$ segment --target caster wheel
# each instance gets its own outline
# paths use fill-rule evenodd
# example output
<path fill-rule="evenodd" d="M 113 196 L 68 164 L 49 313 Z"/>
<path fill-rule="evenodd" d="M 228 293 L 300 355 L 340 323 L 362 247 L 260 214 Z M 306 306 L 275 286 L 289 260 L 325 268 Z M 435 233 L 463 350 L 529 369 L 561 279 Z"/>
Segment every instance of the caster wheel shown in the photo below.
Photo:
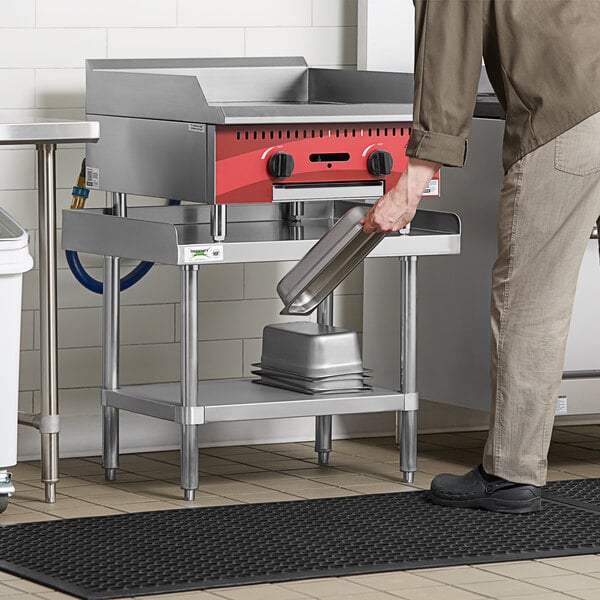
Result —
<path fill-rule="evenodd" d="M 9 501 L 9 497 L 5 495 L 1 495 L 3 496 L 0 496 L 0 513 L 4 512 L 8 506 Z"/>

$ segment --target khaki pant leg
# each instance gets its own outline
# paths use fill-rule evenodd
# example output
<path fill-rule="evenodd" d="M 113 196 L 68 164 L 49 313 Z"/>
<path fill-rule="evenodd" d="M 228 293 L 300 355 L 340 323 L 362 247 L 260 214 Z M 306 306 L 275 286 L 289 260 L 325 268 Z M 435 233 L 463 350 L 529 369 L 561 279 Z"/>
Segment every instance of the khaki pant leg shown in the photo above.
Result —
<path fill-rule="evenodd" d="M 547 471 L 547 456 L 564 362 L 564 355 L 579 269 L 594 223 L 600 213 L 600 112 L 529 154 L 512 166 L 505 176 L 501 195 L 498 236 L 498 255 L 492 274 L 491 326 L 492 330 L 492 407 L 489 436 L 484 450 L 483 465 L 487 472 L 515 482 L 544 485 Z"/>

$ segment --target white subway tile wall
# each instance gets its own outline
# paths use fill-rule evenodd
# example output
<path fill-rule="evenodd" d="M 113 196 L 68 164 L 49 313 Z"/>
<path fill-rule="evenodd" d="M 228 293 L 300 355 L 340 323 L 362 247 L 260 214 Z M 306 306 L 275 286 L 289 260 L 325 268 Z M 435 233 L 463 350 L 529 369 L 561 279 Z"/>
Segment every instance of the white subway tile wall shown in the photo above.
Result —
<path fill-rule="evenodd" d="M 35 27 L 35 0 L 4 0 L 1 4 L 1 27 L 8 28 Z"/>
<path fill-rule="evenodd" d="M 34 151 L 22 148 L 12 150 L 6 149 L 0 149 L 0 185 L 3 190 L 18 190 L 27 189 L 35 186 L 35 156 Z"/>
<path fill-rule="evenodd" d="M 84 68 L 86 58 L 106 56 L 106 41 L 107 33 L 105 29 L 89 28 L 85 18 L 85 6 L 91 6 L 91 2 L 80 2 L 81 28 L 57 28 L 47 29 L 34 27 L 7 29 L 0 27 L 0 68 L 29 68 L 33 69 L 54 68 Z M 4 21 L 4 13 L 7 8 L 4 3 L 0 3 L 0 26 Z M 54 0 L 41 0 L 37 5 L 54 5 Z"/>
<path fill-rule="evenodd" d="M 294 28 L 262 27 L 248 28 L 245 38 L 245 47 L 248 54 L 256 56 L 270 56 L 274 54 L 289 55 L 303 55 L 311 65 L 318 66 L 339 65 L 347 62 L 356 63 L 356 28 L 320 27 L 298 27 Z"/>
<path fill-rule="evenodd" d="M 130 29 L 116 29 L 107 31 L 107 58 L 114 58 L 126 57 L 137 58 L 205 56 L 211 57 L 224 56 L 240 56 L 245 54 L 244 29 L 240 28 L 220 28 L 216 29 L 202 28 L 173 28 L 155 29 L 146 28 Z"/>
<path fill-rule="evenodd" d="M 354 27 L 357 25 L 357 10 L 347 10 L 347 3 L 342 1 L 331 1 L 325 0 L 313 2 L 313 18 L 312 25 L 317 27 L 330 26 L 337 27 L 341 26 Z"/>
<path fill-rule="evenodd" d="M 302 55 L 312 66 L 353 67 L 356 62 L 356 0 L 222 0 L 216 3 L 193 0 L 131 0 L 1 0 L 0 5 L 0 120 L 22 117 L 83 118 L 85 114 L 85 58 L 245 56 Z M 200 270 L 199 354 L 201 379 L 249 376 L 250 363 L 260 359 L 260 338 L 264 324 L 283 320 L 275 287 L 292 263 L 211 266 Z M 61 447 L 72 453 L 85 446 L 86 453 L 99 451 L 99 388 L 101 380 L 101 297 L 84 289 L 69 272 L 62 250 L 58 255 L 59 379 L 63 436 Z M 155 266 L 141 282 L 122 294 L 122 384 L 166 382 L 179 380 L 179 271 L 173 267 Z M 39 290 L 37 264 L 37 205 L 35 151 L 30 147 L 1 147 L 0 152 L 0 205 L 31 233 L 30 247 L 36 262 L 34 270 L 24 275 L 21 344 L 20 404 L 23 411 L 39 406 Z M 58 239 L 60 244 L 61 211 L 70 206 L 70 191 L 76 180 L 85 149 L 82 145 L 58 147 Z M 362 329 L 362 271 L 358 271 L 337 292 L 335 317 L 340 324 Z M 31 457 L 39 453 L 39 437 L 24 429 L 20 438 L 20 455 Z M 102 278 L 102 259 L 82 254 L 82 261 L 97 280 Z M 107 194 L 91 193 L 87 206 L 104 207 Z M 157 199 L 131 198 L 131 205 L 157 203 Z M 88 429 L 80 426 L 87 414 L 90 418 Z M 136 263 L 123 260 L 123 272 Z M 176 443 L 177 427 L 173 428 L 172 443 Z M 147 438 L 137 435 L 148 446 Z"/>
<path fill-rule="evenodd" d="M 36 4 L 36 27 L 41 28 L 91 28 L 160 27 L 176 26 L 177 0 L 144 0 L 142 4 L 137 0 L 105 0 L 99 1 L 83 0 L 38 0 Z"/>
<path fill-rule="evenodd" d="M 35 108 L 80 108 L 82 99 L 85 95 L 85 70 L 74 68 L 72 69 L 39 69 L 35 71 Z"/>
<path fill-rule="evenodd" d="M 244 0 L 225 0 L 218 3 L 202 2 L 195 0 L 180 0 L 177 24 L 181 27 L 238 27 L 246 29 L 253 27 L 273 27 L 277 28 L 298 27 L 309 27 L 313 26 L 312 17 L 312 4 L 324 4 L 323 0 L 295 0 L 283 2 L 276 0 L 255 0 L 251 2 Z M 336 1 L 331 3 L 337 5 L 348 5 L 352 3 Z"/>
<path fill-rule="evenodd" d="M 32 107 L 34 104 L 35 93 L 34 80 L 34 71 L 26 69 L 0 69 L 0 88 L 2 92 L 0 96 L 0 109 L 23 109 Z"/>

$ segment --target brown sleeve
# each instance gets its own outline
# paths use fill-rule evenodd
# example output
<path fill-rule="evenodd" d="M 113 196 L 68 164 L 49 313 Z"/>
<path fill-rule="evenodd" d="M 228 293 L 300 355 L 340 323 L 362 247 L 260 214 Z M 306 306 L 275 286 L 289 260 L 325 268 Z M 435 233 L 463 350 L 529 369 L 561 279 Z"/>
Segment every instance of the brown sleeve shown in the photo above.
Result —
<path fill-rule="evenodd" d="M 413 129 L 406 151 L 408 156 L 424 159 L 450 166 L 463 166 L 466 156 L 467 139 L 475 103 L 482 59 L 483 13 L 483 0 L 415 0 L 415 88 L 414 92 Z"/>

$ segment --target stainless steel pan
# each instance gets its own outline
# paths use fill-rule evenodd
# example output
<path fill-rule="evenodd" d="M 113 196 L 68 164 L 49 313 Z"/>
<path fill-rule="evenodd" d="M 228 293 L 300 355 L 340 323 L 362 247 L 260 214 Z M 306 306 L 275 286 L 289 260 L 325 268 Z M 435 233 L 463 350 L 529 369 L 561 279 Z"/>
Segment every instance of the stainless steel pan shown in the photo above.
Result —
<path fill-rule="evenodd" d="M 310 314 L 324 298 L 336 288 L 385 236 L 384 233 L 365 233 L 360 222 L 370 207 L 366 206 L 355 206 L 345 213 L 338 221 L 280 281 L 277 287 L 277 292 L 285 306 L 280 314 Z"/>

